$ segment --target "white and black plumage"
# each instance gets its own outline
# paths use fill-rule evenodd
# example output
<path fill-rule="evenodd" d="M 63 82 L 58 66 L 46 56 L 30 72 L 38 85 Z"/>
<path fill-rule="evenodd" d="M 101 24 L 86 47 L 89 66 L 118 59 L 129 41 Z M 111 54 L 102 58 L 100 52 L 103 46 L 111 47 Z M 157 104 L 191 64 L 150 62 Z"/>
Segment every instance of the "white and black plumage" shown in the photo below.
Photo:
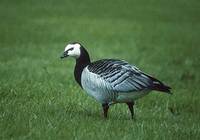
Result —
<path fill-rule="evenodd" d="M 63 55 L 60 57 L 63 58 L 70 56 L 76 58 L 76 64 L 74 72 L 75 79 L 78 83 L 90 96 L 94 97 L 97 101 L 101 103 L 104 111 L 104 116 L 106 119 L 108 110 L 110 105 L 117 103 L 126 103 L 130 109 L 132 118 L 134 114 L 133 106 L 135 100 L 146 95 L 151 91 L 154 90 L 169 93 L 171 88 L 160 81 L 148 75 L 141 71 L 136 67 L 127 63 L 126 61 L 113 59 L 104 59 L 93 62 L 90 61 L 89 55 L 85 48 L 79 43 L 71 43 L 66 46 Z"/>

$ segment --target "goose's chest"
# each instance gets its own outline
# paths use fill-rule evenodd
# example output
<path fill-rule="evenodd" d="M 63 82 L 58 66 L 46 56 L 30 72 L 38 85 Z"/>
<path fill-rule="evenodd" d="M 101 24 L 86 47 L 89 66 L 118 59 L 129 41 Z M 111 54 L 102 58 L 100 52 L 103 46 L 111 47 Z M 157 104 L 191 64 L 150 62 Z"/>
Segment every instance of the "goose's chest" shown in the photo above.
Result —
<path fill-rule="evenodd" d="M 110 96 L 108 88 L 109 88 L 108 86 L 103 79 L 99 76 L 95 74 L 90 72 L 87 68 L 87 66 L 83 71 L 81 77 L 81 83 L 83 88 L 89 95 L 93 97 L 100 102 L 108 102 L 110 100 Z"/>

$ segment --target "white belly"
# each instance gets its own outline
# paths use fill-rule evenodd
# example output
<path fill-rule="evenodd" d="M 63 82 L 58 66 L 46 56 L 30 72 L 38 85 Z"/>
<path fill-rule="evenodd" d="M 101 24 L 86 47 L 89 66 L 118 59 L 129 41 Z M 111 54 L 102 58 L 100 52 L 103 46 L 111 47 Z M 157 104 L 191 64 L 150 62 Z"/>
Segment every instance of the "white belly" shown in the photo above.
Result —
<path fill-rule="evenodd" d="M 123 102 L 130 102 L 138 99 L 148 94 L 150 92 L 148 91 L 139 91 L 141 92 L 136 92 L 122 93 L 116 93 L 118 94 L 117 97 L 116 102 L 120 102 L 118 103 Z"/>

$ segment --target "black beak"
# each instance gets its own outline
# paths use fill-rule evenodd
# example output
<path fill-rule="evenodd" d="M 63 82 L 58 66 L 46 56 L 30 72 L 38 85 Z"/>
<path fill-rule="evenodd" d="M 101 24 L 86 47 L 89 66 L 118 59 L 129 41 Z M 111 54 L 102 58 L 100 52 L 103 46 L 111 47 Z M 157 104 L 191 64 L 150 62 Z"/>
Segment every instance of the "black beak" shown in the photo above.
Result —
<path fill-rule="evenodd" d="M 66 57 L 68 57 L 68 52 L 66 51 L 59 57 L 62 59 Z"/>

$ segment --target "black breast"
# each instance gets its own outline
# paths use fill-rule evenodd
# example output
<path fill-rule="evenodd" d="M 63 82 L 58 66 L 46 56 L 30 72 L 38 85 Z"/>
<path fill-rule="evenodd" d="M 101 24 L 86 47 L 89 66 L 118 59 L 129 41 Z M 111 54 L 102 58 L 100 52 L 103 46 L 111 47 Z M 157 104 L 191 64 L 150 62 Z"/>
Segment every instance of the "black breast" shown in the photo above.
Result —
<path fill-rule="evenodd" d="M 74 71 L 74 76 L 77 83 L 82 87 L 81 80 L 81 75 L 83 70 L 86 66 L 90 64 L 90 58 L 88 53 L 84 47 L 82 45 L 81 48 L 81 54 L 79 58 L 77 60 L 76 58 L 76 63 Z"/>

